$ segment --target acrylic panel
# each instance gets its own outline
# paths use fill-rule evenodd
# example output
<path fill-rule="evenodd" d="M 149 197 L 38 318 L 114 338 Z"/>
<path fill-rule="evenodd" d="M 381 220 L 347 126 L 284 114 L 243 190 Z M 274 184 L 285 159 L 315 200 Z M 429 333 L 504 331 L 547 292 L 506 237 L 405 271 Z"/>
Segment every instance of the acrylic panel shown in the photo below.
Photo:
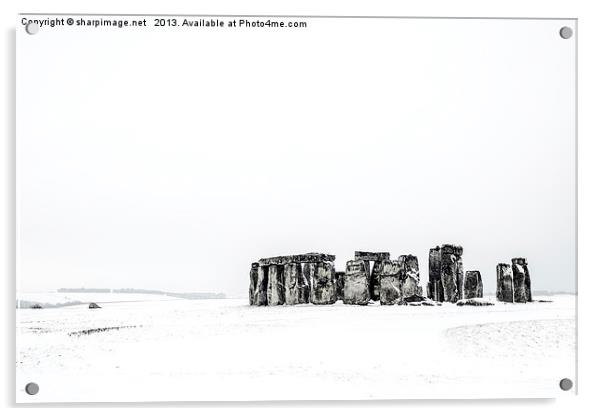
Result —
<path fill-rule="evenodd" d="M 27 14 L 17 16 L 17 188 L 16 402 L 76 402 L 320 400 L 555 397 L 576 392 L 576 88 L 577 20 L 569 19 L 407 18 L 399 17 L 60 15 Z"/>

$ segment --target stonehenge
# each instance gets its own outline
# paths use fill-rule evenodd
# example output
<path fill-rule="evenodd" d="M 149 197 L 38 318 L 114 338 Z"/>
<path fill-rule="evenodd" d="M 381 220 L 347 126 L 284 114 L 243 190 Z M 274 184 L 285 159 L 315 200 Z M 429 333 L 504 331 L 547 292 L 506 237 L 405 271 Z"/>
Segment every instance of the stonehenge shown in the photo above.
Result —
<path fill-rule="evenodd" d="M 311 253 L 263 258 L 251 264 L 248 298 L 250 305 L 261 306 L 294 305 L 303 304 L 330 305 L 340 301 L 349 305 L 366 305 L 378 302 L 382 305 L 433 305 L 445 302 L 467 305 L 485 302 L 467 300 L 483 298 L 483 283 L 480 270 L 463 271 L 462 246 L 444 243 L 429 250 L 429 275 L 425 299 L 420 281 L 418 258 L 412 254 L 400 255 L 396 260 L 392 260 L 389 252 L 378 252 L 356 251 L 353 259 L 346 262 L 344 271 L 335 271 L 335 255 L 320 253 Z M 516 303 L 532 302 L 531 281 L 526 258 L 512 258 L 511 264 L 499 263 L 496 268 L 496 299 L 501 302 Z"/>
<path fill-rule="evenodd" d="M 257 284 L 258 280 L 259 270 L 258 272 L 259 267 L 259 263 L 252 263 L 250 273 L 249 299 L 249 304 L 251 305 L 255 304 L 255 300 Z"/>
<path fill-rule="evenodd" d="M 370 302 L 369 281 L 369 269 L 364 260 L 351 260 L 346 263 L 345 280 L 343 292 L 343 303 L 347 304 L 366 305 Z"/>
<path fill-rule="evenodd" d="M 401 276 L 401 298 L 404 300 L 414 297 L 422 297 L 423 293 L 420 284 L 418 260 L 416 256 L 412 255 L 402 255 L 398 257 L 398 261 L 402 263 Z"/>
<path fill-rule="evenodd" d="M 256 305 L 261 306 L 267 305 L 268 274 L 268 266 L 259 266 L 259 263 L 253 263 L 251 270 L 251 285 L 250 289 L 253 293 L 252 305 Z M 256 267 L 257 279 L 253 283 L 253 269 L 254 265 Z"/>
<path fill-rule="evenodd" d="M 512 262 L 512 267 L 514 291 L 514 302 L 526 303 L 527 302 L 532 302 L 531 287 L 530 277 L 526 258 L 514 258 L 510 261 Z"/>
<path fill-rule="evenodd" d="M 284 296 L 285 304 L 290 305 L 300 304 L 308 302 L 309 290 L 309 284 L 303 274 L 301 263 L 292 262 L 284 265 L 283 274 L 284 272 L 284 285 L 285 291 Z"/>
<path fill-rule="evenodd" d="M 372 266 L 372 270 L 370 274 L 369 291 L 371 300 L 375 301 L 380 299 L 381 283 L 380 279 L 383 271 L 383 261 L 388 261 L 387 259 L 382 261 L 374 261 L 374 265 Z M 369 267 L 369 263 L 366 263 L 368 269 Z"/>
<path fill-rule="evenodd" d="M 384 260 L 382 267 L 382 272 L 380 276 L 381 280 L 380 285 L 380 303 L 383 305 L 391 305 L 399 303 L 402 299 L 401 282 L 401 276 L 403 265 L 401 261 L 397 260 Z"/>
<path fill-rule="evenodd" d="M 468 299 L 463 299 L 456 302 L 456 306 L 492 306 L 495 304 L 490 302 L 483 299 L 477 298 L 466 298 Z"/>
<path fill-rule="evenodd" d="M 441 262 L 440 247 L 438 246 L 429 250 L 429 280 L 427 284 L 427 297 L 435 301 L 439 302 L 443 302 L 443 287 L 441 277 Z"/>
<path fill-rule="evenodd" d="M 496 300 L 503 302 L 510 302 L 510 303 L 514 301 L 514 291 L 513 282 L 512 265 L 504 263 L 499 263 L 496 268 L 497 287 L 496 292 Z"/>
<path fill-rule="evenodd" d="M 380 277 L 380 303 L 384 305 L 400 304 L 422 300 L 422 288 L 419 283 L 419 275 L 418 260 L 416 256 L 410 255 L 400 255 L 397 260 L 386 260 L 382 262 L 383 268 Z"/>
<path fill-rule="evenodd" d="M 282 265 L 293 262 L 304 263 L 334 262 L 336 256 L 327 254 L 319 253 L 308 253 L 306 254 L 286 256 L 282 256 L 267 258 L 260 259 L 257 263 L 261 266 L 278 265 Z"/>
<path fill-rule="evenodd" d="M 483 287 L 481 275 L 479 271 L 466 271 L 464 287 L 464 299 L 477 298 L 483 298 Z"/>
<path fill-rule="evenodd" d="M 318 305 L 331 304 L 335 303 L 337 299 L 336 284 L 335 271 L 334 264 L 330 262 L 321 262 L 317 263 L 311 263 L 310 266 L 311 285 L 310 298 L 311 303 Z"/>
<path fill-rule="evenodd" d="M 512 303 L 521 303 L 532 302 L 531 281 L 529 271 L 527 265 L 529 264 L 525 258 L 512 258 L 511 264 L 503 263 L 499 263 L 496 268 L 497 282 L 496 297 L 498 301 Z"/>
<path fill-rule="evenodd" d="M 344 276 L 345 278 L 345 272 L 335 272 L 336 285 L 337 293 L 337 300 L 343 300 L 344 286 L 345 281 Z"/>
<path fill-rule="evenodd" d="M 249 292 L 249 304 L 258 306 L 293 305 L 310 303 L 318 305 L 332 304 L 339 300 L 346 304 L 357 305 L 366 305 L 371 302 L 379 301 L 383 304 L 403 304 L 406 297 L 411 301 L 423 300 L 419 277 L 418 258 L 412 255 L 402 255 L 396 260 L 390 260 L 390 252 L 376 252 L 356 251 L 354 259 L 347 262 L 345 271 L 336 272 L 334 264 L 335 256 L 321 253 L 311 253 L 296 255 L 263 258 L 251 264 Z"/>
<path fill-rule="evenodd" d="M 463 298 L 463 282 L 464 278 L 463 273 L 462 258 L 461 258 L 463 251 L 462 247 L 453 245 L 443 245 L 441 248 L 441 276 L 443 288 L 444 301 L 453 302 Z"/>
<path fill-rule="evenodd" d="M 442 302 L 450 302 L 454 303 L 464 298 L 464 278 L 462 258 L 463 250 L 461 246 L 449 244 L 445 244 L 431 249 L 429 253 L 429 282 L 427 288 L 427 296 L 435 301 Z"/>
<path fill-rule="evenodd" d="M 285 299 L 284 298 L 285 294 L 284 285 L 284 266 L 272 264 L 268 266 L 268 275 L 267 298 L 267 305 L 271 306 L 284 304 Z"/>
<path fill-rule="evenodd" d="M 355 251 L 355 260 L 376 261 L 390 260 L 390 253 L 386 252 L 371 252 L 359 251 Z"/>
<path fill-rule="evenodd" d="M 336 256 L 322 253 L 309 253 L 298 255 L 272 257 L 261 259 L 251 264 L 249 294 L 249 304 L 259 306 L 291 305 L 311 303 L 318 304 L 330 304 L 336 302 L 338 286 L 333 262 Z"/>
<path fill-rule="evenodd" d="M 379 300 L 380 294 L 380 274 L 383 268 L 383 261 L 386 261 L 390 259 L 390 253 L 386 252 L 375 252 L 355 251 L 355 261 L 364 261 L 366 270 L 369 275 L 369 286 L 370 298 L 374 301 Z M 370 262 L 373 262 L 372 270 L 370 272 Z"/>

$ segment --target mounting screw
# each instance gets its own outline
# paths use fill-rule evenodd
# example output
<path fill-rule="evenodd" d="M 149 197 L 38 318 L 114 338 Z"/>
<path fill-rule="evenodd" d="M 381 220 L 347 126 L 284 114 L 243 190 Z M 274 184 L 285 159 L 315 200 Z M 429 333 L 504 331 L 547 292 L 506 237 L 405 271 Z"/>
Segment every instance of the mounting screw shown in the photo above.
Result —
<path fill-rule="evenodd" d="M 573 33 L 573 29 L 567 26 L 565 26 L 561 28 L 559 32 L 561 38 L 566 39 L 568 39 L 572 37 Z"/>
<path fill-rule="evenodd" d="M 29 22 L 25 27 L 26 32 L 31 35 L 37 34 L 40 28 L 39 24 L 34 22 Z"/>
<path fill-rule="evenodd" d="M 36 383 L 32 382 L 30 382 L 25 386 L 25 390 L 27 394 L 32 395 L 36 395 L 39 391 L 39 387 Z"/>
<path fill-rule="evenodd" d="M 573 387 L 573 383 L 571 379 L 567 378 L 565 378 L 561 380 L 559 384 L 560 388 L 564 391 L 568 391 L 569 390 Z"/>

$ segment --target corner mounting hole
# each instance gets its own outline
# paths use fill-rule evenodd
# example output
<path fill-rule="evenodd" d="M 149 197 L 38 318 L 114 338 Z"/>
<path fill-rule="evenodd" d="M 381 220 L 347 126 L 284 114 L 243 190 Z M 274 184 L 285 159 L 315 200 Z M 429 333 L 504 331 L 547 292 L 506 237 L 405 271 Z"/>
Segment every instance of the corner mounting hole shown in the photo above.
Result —
<path fill-rule="evenodd" d="M 564 391 L 568 391 L 572 389 L 573 385 L 573 384 L 572 380 L 568 378 L 565 378 L 561 380 L 559 384 L 560 388 Z"/>
<path fill-rule="evenodd" d="M 565 26 L 561 28 L 559 32 L 561 38 L 566 39 L 568 39 L 572 37 L 573 33 L 573 29 L 567 26 Z"/>
<path fill-rule="evenodd" d="M 27 394 L 32 395 L 36 395 L 39 391 L 39 387 L 36 383 L 32 382 L 30 382 L 25 386 L 25 390 Z"/>
<path fill-rule="evenodd" d="M 40 28 L 39 24 L 34 22 L 29 22 L 25 27 L 26 32 L 31 35 L 37 34 Z"/>

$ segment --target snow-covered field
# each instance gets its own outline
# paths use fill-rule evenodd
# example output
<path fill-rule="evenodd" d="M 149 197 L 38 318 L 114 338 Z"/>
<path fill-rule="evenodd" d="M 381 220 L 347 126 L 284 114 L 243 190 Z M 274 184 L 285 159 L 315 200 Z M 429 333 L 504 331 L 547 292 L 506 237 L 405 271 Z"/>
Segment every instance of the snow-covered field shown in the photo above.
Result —
<path fill-rule="evenodd" d="M 58 307 L 78 303 L 103 302 L 101 303 L 150 301 L 173 300 L 173 297 L 161 294 L 122 293 L 72 292 L 23 292 L 19 294 L 18 305 L 24 308 L 28 308 L 34 304 L 38 304 L 44 307 Z"/>
<path fill-rule="evenodd" d="M 556 295 L 551 303 L 505 304 L 483 307 L 445 305 L 439 306 L 348 306 L 339 302 L 333 306 L 248 307 L 245 299 L 199 300 L 157 299 L 101 303 L 102 309 L 88 309 L 86 305 L 37 310 L 25 309 L 17 310 L 16 402 L 80 401 L 147 401 L 351 399 L 537 397 L 554 397 L 565 393 L 558 388 L 559 380 L 566 377 L 575 379 L 575 296 Z M 35 397 L 24 393 L 25 383 L 37 382 L 41 389 Z"/>

